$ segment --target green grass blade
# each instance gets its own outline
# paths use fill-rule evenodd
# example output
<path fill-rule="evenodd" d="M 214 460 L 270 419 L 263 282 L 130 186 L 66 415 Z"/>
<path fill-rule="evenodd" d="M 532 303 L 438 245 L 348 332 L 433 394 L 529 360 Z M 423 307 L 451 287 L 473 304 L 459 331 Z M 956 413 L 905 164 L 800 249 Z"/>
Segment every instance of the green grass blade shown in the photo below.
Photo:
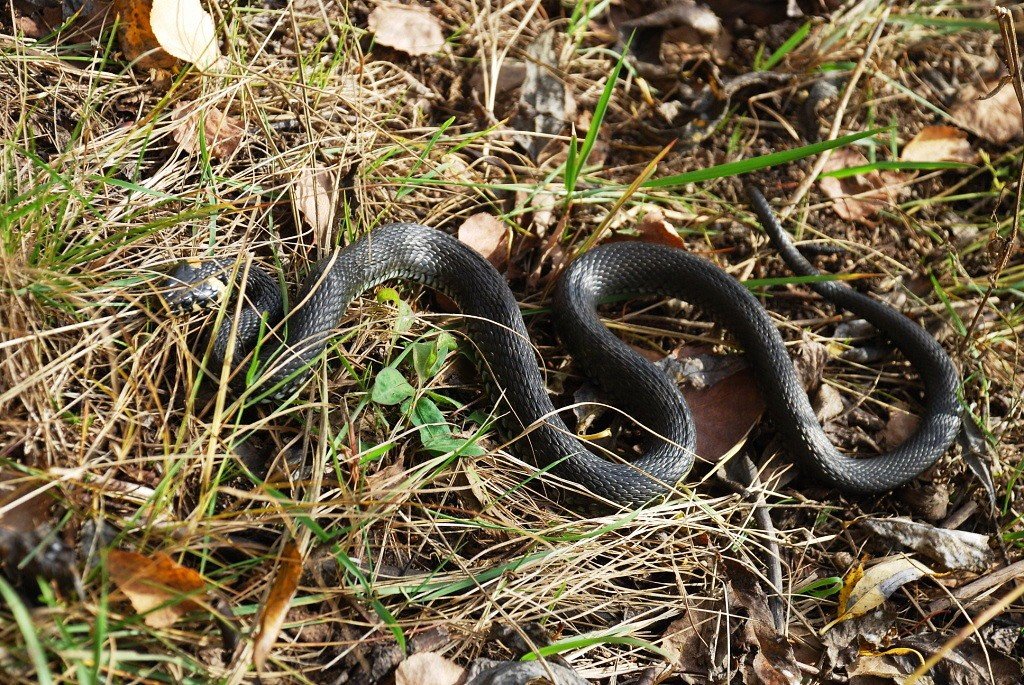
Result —
<path fill-rule="evenodd" d="M 877 128 L 866 131 L 852 134 L 831 140 L 773 153 L 752 158 L 718 165 L 685 173 L 669 176 L 645 182 L 641 187 L 650 188 L 671 189 L 702 181 L 733 176 L 769 167 L 788 163 L 847 145 L 876 135 L 887 130 L 887 128 Z"/>
<path fill-rule="evenodd" d="M 778 64 L 782 59 L 803 42 L 809 33 L 811 28 L 811 21 L 806 22 L 798 29 L 758 67 L 759 70 L 768 71 Z"/>
<path fill-rule="evenodd" d="M 33 620 L 25 605 L 12 587 L 0 576 L 0 594 L 10 609 L 15 620 L 24 637 L 27 651 L 36 671 L 37 682 L 41 685 L 51 685 L 54 681 L 49 669 L 46 655 L 38 638 Z"/>

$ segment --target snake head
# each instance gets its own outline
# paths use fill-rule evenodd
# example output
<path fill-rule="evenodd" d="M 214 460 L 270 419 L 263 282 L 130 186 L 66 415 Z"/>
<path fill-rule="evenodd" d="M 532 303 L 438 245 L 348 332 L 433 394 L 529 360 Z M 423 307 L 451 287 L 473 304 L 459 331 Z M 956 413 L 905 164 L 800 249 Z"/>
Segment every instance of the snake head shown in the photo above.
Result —
<path fill-rule="evenodd" d="M 173 267 L 162 284 L 161 295 L 164 301 L 173 312 L 180 313 L 203 311 L 220 306 L 223 298 L 228 289 L 234 262 L 233 260 L 186 260 Z"/>

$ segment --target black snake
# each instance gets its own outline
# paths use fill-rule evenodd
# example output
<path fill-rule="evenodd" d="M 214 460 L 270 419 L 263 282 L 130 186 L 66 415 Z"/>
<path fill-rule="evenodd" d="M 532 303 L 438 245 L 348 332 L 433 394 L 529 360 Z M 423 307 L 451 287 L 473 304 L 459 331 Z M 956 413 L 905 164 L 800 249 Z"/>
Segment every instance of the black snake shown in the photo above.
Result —
<path fill-rule="evenodd" d="M 682 299 L 698 306 L 734 335 L 753 367 L 770 414 L 791 455 L 827 483 L 851 494 L 882 493 L 910 480 L 934 463 L 952 444 L 961 426 L 958 372 L 939 344 L 921 327 L 897 311 L 835 281 L 815 281 L 808 285 L 829 301 L 869 321 L 900 350 L 917 371 L 924 385 L 925 404 L 918 428 L 901 446 L 886 454 L 861 459 L 843 455 L 830 443 L 818 422 L 777 329 L 761 304 L 743 285 L 709 261 L 684 251 L 652 244 L 621 242 L 594 248 L 575 260 L 560 279 L 553 299 L 559 334 L 581 369 L 598 382 L 609 400 L 648 429 L 644 455 L 629 462 L 601 457 L 567 427 L 549 399 L 519 307 L 503 277 L 479 254 L 443 232 L 417 224 L 396 223 L 380 227 L 316 264 L 297 291 L 286 316 L 277 282 L 258 268 L 237 269 L 235 259 L 182 263 L 171 273 L 172 292 L 165 297 L 176 309 L 217 306 L 231 273 L 244 297 L 241 307 L 228 309 L 213 343 L 212 364 L 219 369 L 229 352 L 235 365 L 248 356 L 256 358 L 234 374 L 238 384 L 254 386 L 279 396 L 301 383 L 329 343 L 352 300 L 367 289 L 393 279 L 410 279 L 445 293 L 460 306 L 469 338 L 479 353 L 493 397 L 506 403 L 505 432 L 521 436 L 513 443 L 518 452 L 611 503 L 635 507 L 670 492 L 693 466 L 695 434 L 689 410 L 677 386 L 660 370 L 612 334 L 599 320 L 595 306 L 606 297 L 625 295 L 657 295 Z M 759 190 L 748 188 L 751 203 L 770 239 L 789 267 L 800 276 L 819 273 L 795 248 Z M 229 350 L 234 321 L 234 348 Z"/>

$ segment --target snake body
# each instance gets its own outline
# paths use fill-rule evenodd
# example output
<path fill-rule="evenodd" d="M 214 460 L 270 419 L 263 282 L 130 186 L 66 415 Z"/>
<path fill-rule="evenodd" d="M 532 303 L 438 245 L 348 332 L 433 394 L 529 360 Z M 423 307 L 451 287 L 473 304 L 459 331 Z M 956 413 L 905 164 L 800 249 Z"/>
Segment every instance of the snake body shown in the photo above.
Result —
<path fill-rule="evenodd" d="M 222 292 L 225 273 L 236 279 L 244 298 L 215 333 L 212 362 L 217 369 L 229 356 L 236 364 L 249 354 L 256 361 L 235 374 L 238 384 L 285 392 L 303 380 L 330 342 L 353 299 L 371 287 L 396 278 L 416 281 L 447 294 L 462 310 L 469 339 L 478 352 L 494 398 L 505 403 L 505 433 L 520 437 L 512 444 L 517 452 L 610 503 L 636 507 L 671 492 L 693 465 L 695 436 L 691 415 L 679 390 L 663 372 L 616 337 L 600 321 L 596 307 L 603 298 L 619 295 L 661 295 L 692 302 L 732 333 L 752 364 L 773 421 L 790 453 L 824 482 L 855 495 L 881 493 L 906 482 L 934 463 L 950 446 L 961 427 L 957 371 L 939 344 L 918 325 L 895 310 L 834 281 L 816 281 L 809 285 L 825 298 L 869 321 L 902 352 L 921 377 L 926 400 L 918 428 L 897 450 L 865 459 L 840 454 L 824 434 L 773 321 L 757 299 L 738 281 L 707 260 L 675 248 L 623 241 L 594 248 L 575 260 L 560 279 L 553 300 L 559 334 L 576 361 L 598 383 L 609 400 L 649 430 L 643 455 L 629 463 L 602 457 L 570 431 L 549 398 L 519 307 L 503 277 L 483 258 L 461 242 L 437 230 L 416 224 L 396 223 L 381 227 L 316 264 L 299 288 L 286 315 L 277 283 L 258 268 L 236 269 L 234 260 L 181 264 L 170 276 L 176 287 L 167 298 L 175 308 L 213 306 Z M 753 207 L 776 249 L 794 272 L 805 276 L 819 273 L 798 252 L 758 190 L 749 191 Z"/>

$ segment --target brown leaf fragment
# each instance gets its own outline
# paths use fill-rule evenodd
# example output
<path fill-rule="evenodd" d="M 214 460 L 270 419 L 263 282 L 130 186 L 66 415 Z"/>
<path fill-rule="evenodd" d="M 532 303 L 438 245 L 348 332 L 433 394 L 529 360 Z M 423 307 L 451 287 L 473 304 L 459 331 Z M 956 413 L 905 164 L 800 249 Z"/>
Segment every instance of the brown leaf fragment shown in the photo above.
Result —
<path fill-rule="evenodd" d="M 685 243 L 665 217 L 661 210 L 655 207 L 647 212 L 637 226 L 640 238 L 644 242 L 660 244 L 682 249 L 686 249 Z"/>
<path fill-rule="evenodd" d="M 466 673 L 464 668 L 437 653 L 429 652 L 423 652 L 411 655 L 399 664 L 395 671 L 394 678 L 395 685 L 455 685 L 461 681 Z"/>
<path fill-rule="evenodd" d="M 372 11 L 368 18 L 368 28 L 374 35 L 375 42 L 413 56 L 432 54 L 444 48 L 445 41 L 440 22 L 425 8 L 387 3 L 379 6 Z"/>
<path fill-rule="evenodd" d="M 840 178 L 825 176 L 818 181 L 823 192 L 830 198 L 834 200 L 833 209 L 843 219 L 861 222 L 867 225 L 874 225 L 873 219 L 880 209 L 887 204 L 891 203 L 895 195 L 893 188 L 900 179 L 899 175 L 891 173 L 883 174 L 876 170 Z M 860 151 L 850 148 L 843 148 L 835 151 L 830 157 L 823 170 L 825 173 L 867 165 L 868 161 Z"/>
<path fill-rule="evenodd" d="M 858 525 L 884 541 L 910 549 L 940 564 L 949 571 L 966 570 L 980 573 L 988 568 L 993 559 L 989 544 L 989 536 L 966 531 L 945 529 L 903 518 L 879 519 L 870 518 L 859 521 Z"/>
<path fill-rule="evenodd" d="M 303 168 L 295 180 L 293 191 L 293 201 L 299 213 L 311 227 L 318 231 L 329 231 L 334 224 L 335 204 L 335 185 L 333 173 L 320 167 Z"/>
<path fill-rule="evenodd" d="M 152 30 L 150 22 L 152 7 L 152 0 L 113 0 L 114 11 L 119 15 L 118 34 L 119 45 L 126 58 L 134 63 L 135 68 L 143 69 L 171 70 L 177 66 L 178 59 L 164 50 Z"/>
<path fill-rule="evenodd" d="M 879 436 L 879 440 L 882 448 L 887 450 L 896 448 L 915 432 L 920 422 L 920 418 L 914 414 L 897 407 L 892 407 L 885 427 Z"/>
<path fill-rule="evenodd" d="M 107 554 L 108 571 L 113 582 L 126 595 L 137 612 L 144 615 L 146 625 L 156 628 L 169 627 L 184 614 L 201 608 L 206 600 L 206 581 L 198 572 L 177 563 L 165 554 L 157 552 L 150 557 L 137 553 L 111 549 Z"/>
<path fill-rule="evenodd" d="M 710 601 L 693 600 L 688 602 L 682 616 L 671 623 L 662 635 L 660 645 L 668 656 L 675 671 L 681 675 L 685 682 L 706 682 L 693 680 L 690 676 L 707 677 L 710 682 L 717 682 L 716 675 L 722 675 L 724 671 L 725 650 L 712 650 L 711 645 L 724 645 L 728 643 L 727 639 L 716 639 L 716 635 L 726 627 L 721 612 L 715 609 Z"/>
<path fill-rule="evenodd" d="M 200 137 L 200 129 L 205 137 L 205 145 L 211 158 L 226 159 L 238 149 L 245 135 L 245 131 L 239 119 L 226 114 L 216 107 L 208 107 L 193 101 L 182 101 L 177 104 L 171 114 L 172 121 L 178 122 L 172 134 L 175 141 L 189 154 L 199 154 L 202 148 Z"/>
<path fill-rule="evenodd" d="M 36 529 L 49 521 L 49 511 L 54 500 L 46 493 L 47 487 L 44 481 L 10 470 L 0 470 L 0 508 L 3 512 L 0 516 L 0 528 L 10 532 L 26 533 Z"/>
<path fill-rule="evenodd" d="M 619 39 L 624 43 L 630 41 L 631 53 L 636 59 L 665 68 L 661 71 L 666 74 L 679 69 L 688 61 L 713 56 L 718 62 L 727 57 L 731 46 L 731 37 L 723 30 L 721 21 L 717 15 L 705 6 L 696 4 L 693 0 L 678 0 L 668 6 L 640 17 L 619 24 Z"/>
<path fill-rule="evenodd" d="M 1024 131 L 1022 127 L 1021 106 L 1012 87 L 1003 87 L 989 97 L 983 97 L 998 86 L 999 82 L 995 80 L 984 83 L 982 87 L 969 88 L 958 103 L 952 107 L 950 112 L 955 122 L 963 128 L 994 144 L 1003 145 L 1022 137 Z"/>
<path fill-rule="evenodd" d="M 752 370 L 736 355 L 699 354 L 697 349 L 683 347 L 658 363 L 671 376 L 686 383 L 681 390 L 690 409 L 697 435 L 695 451 L 699 458 L 710 463 L 716 463 L 743 441 L 764 413 L 765 403 L 757 387 Z"/>
<path fill-rule="evenodd" d="M 978 160 L 978 153 L 972 147 L 965 132 L 951 126 L 925 126 L 911 140 L 907 142 L 900 154 L 900 159 L 904 161 L 943 162 L 955 162 L 972 163 Z"/>
<path fill-rule="evenodd" d="M 295 542 L 290 540 L 284 546 L 281 552 L 276 576 L 260 615 L 259 630 L 254 642 L 252 659 L 257 671 L 262 669 L 271 650 L 275 643 L 284 623 L 292 599 L 297 589 L 302 570 L 302 556 Z"/>
<path fill-rule="evenodd" d="M 749 649 L 754 650 L 754 658 L 747 668 L 746 682 L 768 685 L 799 685 L 803 680 L 792 649 L 787 640 L 775 627 L 765 591 L 755 574 L 741 564 L 726 559 L 725 564 L 728 577 L 727 588 L 732 606 L 745 609 L 748 617 L 745 622 L 743 633 Z"/>
<path fill-rule="evenodd" d="M 480 212 L 470 216 L 461 224 L 458 230 L 458 239 L 485 258 L 496 268 L 500 269 L 507 263 L 510 243 L 509 230 L 501 220 L 491 214 Z"/>

